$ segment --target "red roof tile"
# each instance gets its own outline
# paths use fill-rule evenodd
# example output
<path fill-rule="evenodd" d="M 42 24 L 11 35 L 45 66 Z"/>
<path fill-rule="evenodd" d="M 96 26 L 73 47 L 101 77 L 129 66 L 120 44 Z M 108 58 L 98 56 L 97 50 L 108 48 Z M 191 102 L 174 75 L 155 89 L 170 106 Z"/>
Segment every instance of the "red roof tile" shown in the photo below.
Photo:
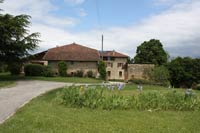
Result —
<path fill-rule="evenodd" d="M 100 56 L 98 51 L 94 49 L 90 48 L 77 44 L 73 43 L 73 44 L 66 45 L 58 47 L 53 48 L 48 50 L 48 51 L 43 58 L 45 60 L 59 60 L 76 61 L 96 61 L 100 60 Z"/>
<path fill-rule="evenodd" d="M 108 57 L 115 57 L 128 58 L 128 56 L 118 52 L 114 51 L 104 51 L 102 52 L 104 53 L 100 52 L 101 56 Z"/>

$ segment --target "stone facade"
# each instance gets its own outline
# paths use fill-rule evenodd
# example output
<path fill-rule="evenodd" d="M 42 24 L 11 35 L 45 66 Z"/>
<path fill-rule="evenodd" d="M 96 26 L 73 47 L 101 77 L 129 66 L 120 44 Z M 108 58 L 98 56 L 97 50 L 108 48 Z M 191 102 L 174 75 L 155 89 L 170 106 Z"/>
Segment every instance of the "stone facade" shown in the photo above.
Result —
<path fill-rule="evenodd" d="M 67 74 L 73 76 L 75 72 L 76 73 L 78 70 L 82 70 L 85 76 L 86 76 L 88 71 L 92 71 L 95 77 L 97 77 L 98 73 L 98 62 L 81 61 L 66 61 L 68 69 L 67 70 Z M 58 62 L 60 61 L 48 61 L 48 65 L 50 65 L 54 71 L 58 73 Z"/>
<path fill-rule="evenodd" d="M 117 58 L 113 58 L 113 60 L 104 60 L 106 63 L 107 79 L 109 80 L 113 79 L 111 80 L 124 80 L 125 78 L 125 74 L 124 65 L 126 64 L 127 60 L 127 58 L 119 58 L 115 57 Z"/>
<path fill-rule="evenodd" d="M 154 65 L 152 64 L 128 64 L 127 67 L 127 78 L 126 80 L 136 79 L 140 79 L 147 80 L 149 79 L 149 75 L 148 74 L 154 67 Z"/>

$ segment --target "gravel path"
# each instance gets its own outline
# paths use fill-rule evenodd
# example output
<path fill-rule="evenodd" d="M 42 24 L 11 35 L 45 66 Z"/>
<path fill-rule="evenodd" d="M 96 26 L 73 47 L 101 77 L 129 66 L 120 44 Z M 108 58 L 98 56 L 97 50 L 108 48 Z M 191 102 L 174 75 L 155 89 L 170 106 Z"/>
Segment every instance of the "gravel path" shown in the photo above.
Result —
<path fill-rule="evenodd" d="M 44 81 L 37 81 L 33 80 L 35 81 L 18 81 L 16 86 L 14 87 L 8 88 L 4 88 L 0 89 L 0 124 L 2 123 L 11 116 L 17 111 L 17 109 L 21 107 L 27 103 L 32 99 L 46 92 L 60 87 L 72 85 L 71 83 L 52 82 Z"/>

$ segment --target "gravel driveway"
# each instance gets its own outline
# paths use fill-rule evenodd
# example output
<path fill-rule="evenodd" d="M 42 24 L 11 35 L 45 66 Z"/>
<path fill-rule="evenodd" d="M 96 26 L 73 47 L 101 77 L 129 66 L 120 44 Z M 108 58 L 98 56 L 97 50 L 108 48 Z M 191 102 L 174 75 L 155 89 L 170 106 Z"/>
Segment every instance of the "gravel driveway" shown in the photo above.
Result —
<path fill-rule="evenodd" d="M 21 107 L 35 97 L 40 95 L 46 92 L 60 87 L 72 85 L 71 83 L 52 82 L 44 81 L 18 81 L 16 86 L 15 87 L 7 88 L 0 89 L 0 124 L 2 123 L 16 112 L 17 109 Z"/>

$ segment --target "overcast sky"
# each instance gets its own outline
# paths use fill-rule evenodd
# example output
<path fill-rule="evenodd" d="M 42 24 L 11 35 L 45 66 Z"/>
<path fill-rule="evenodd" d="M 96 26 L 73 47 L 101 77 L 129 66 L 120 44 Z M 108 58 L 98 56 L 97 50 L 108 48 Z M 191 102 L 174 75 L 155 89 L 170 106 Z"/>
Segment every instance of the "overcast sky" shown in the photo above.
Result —
<path fill-rule="evenodd" d="M 30 32 L 40 32 L 42 42 L 38 45 L 40 46 L 37 51 L 45 50 L 59 45 L 59 46 L 75 42 L 79 44 L 98 49 L 101 49 L 101 34 L 104 34 L 104 50 L 115 50 L 126 54 L 132 57 L 134 56 L 137 48 L 143 41 L 147 41 L 153 38 L 160 40 L 164 46 L 165 50 L 167 50 L 171 57 L 182 56 L 200 57 L 200 0 L 5 0 L 3 4 L 0 4 L 0 8 L 4 10 L 3 13 L 10 13 L 14 15 L 25 14 L 32 16 L 30 30 Z"/>

